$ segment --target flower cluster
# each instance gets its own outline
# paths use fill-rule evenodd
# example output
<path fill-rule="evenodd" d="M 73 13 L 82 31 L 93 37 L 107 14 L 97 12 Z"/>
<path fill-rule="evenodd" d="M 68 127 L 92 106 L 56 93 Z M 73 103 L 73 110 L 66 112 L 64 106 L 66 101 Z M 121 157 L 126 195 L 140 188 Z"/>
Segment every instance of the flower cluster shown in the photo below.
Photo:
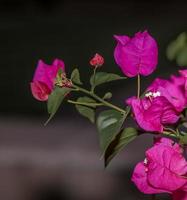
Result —
<path fill-rule="evenodd" d="M 127 104 L 131 106 L 136 120 L 139 126 L 146 131 L 154 131 L 158 133 L 162 133 L 165 125 L 174 124 L 179 120 L 181 112 L 185 109 L 187 105 L 186 86 L 186 79 L 185 75 L 187 70 L 181 70 L 180 72 L 181 76 L 175 77 L 177 76 L 171 76 L 170 80 L 166 80 L 158 78 L 148 87 L 145 94 L 142 98 L 132 97 L 127 100 Z"/>
<path fill-rule="evenodd" d="M 187 199 L 187 180 L 186 176 L 187 172 L 187 163 L 185 159 L 182 154 L 183 150 L 180 146 L 169 139 L 163 138 L 158 138 L 155 142 L 154 146 L 146 151 L 146 157 L 144 161 L 138 163 L 133 172 L 132 180 L 136 185 L 140 191 L 146 194 L 168 193 L 172 195 L 174 200 L 183 200 Z"/>
<path fill-rule="evenodd" d="M 132 37 L 121 35 L 114 35 L 117 44 L 114 51 L 114 58 L 123 73 L 126 77 L 112 73 L 98 72 L 102 67 L 104 63 L 104 58 L 97 53 L 89 62 L 92 67 L 93 73 L 90 79 L 90 89 L 83 88 L 80 74 L 78 69 L 74 69 L 69 79 L 66 75 L 64 62 L 59 59 L 55 59 L 51 65 L 45 64 L 41 59 L 38 63 L 31 85 L 31 90 L 34 97 L 40 101 L 47 101 L 48 111 L 51 119 L 55 114 L 63 100 L 67 99 L 67 102 L 73 104 L 79 113 L 83 116 L 89 119 L 92 123 L 96 123 L 99 134 L 100 143 L 106 166 L 116 154 L 129 143 L 143 133 L 149 133 L 154 135 L 154 145 L 146 151 L 144 161 L 138 163 L 135 168 L 132 176 L 132 180 L 139 190 L 146 194 L 151 194 L 166 193 L 170 194 L 173 200 L 187 200 L 187 162 L 183 154 L 185 146 L 187 143 L 187 133 L 179 128 L 186 123 L 187 93 L 187 69 L 179 70 L 179 75 L 173 75 L 168 79 L 156 78 L 145 91 L 141 96 L 140 76 L 148 76 L 155 70 L 158 62 L 158 46 L 156 40 L 146 31 L 137 33 Z M 128 77 L 137 77 L 137 94 L 125 100 L 126 109 L 123 109 L 113 104 L 108 100 L 112 98 L 112 93 L 107 91 L 102 97 L 98 96 L 95 91 L 99 85 L 113 81 L 126 79 Z M 137 127 L 128 127 L 124 126 L 125 120 L 129 117 L 137 122 Z M 84 95 L 75 100 L 64 98 L 70 93 L 79 92 Z M 100 105 L 110 109 L 100 112 L 96 117 L 95 112 Z"/>

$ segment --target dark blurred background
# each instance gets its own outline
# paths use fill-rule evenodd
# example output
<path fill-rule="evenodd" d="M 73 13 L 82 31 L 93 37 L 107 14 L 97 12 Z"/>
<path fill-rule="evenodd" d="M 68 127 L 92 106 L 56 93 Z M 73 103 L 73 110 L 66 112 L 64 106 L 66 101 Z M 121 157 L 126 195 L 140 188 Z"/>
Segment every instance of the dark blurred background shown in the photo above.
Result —
<path fill-rule="evenodd" d="M 181 32 L 186 31 L 187 25 L 187 1 L 152 1 L 118 0 L 112 1 L 96 0 L 92 1 L 86 0 L 0 0 L 0 89 L 1 93 L 0 104 L 0 198 L 4 200 L 94 200 L 151 199 L 151 197 L 140 194 L 130 181 L 132 170 L 136 163 L 144 158 L 144 150 L 151 145 L 152 140 L 151 136 L 145 136 L 148 138 L 141 137 L 128 146 L 111 164 L 108 169 L 104 171 L 103 162 L 100 158 L 100 153 L 96 128 L 78 114 L 72 106 L 65 104 L 48 126 L 44 128 L 43 124 L 47 118 L 46 104 L 38 102 L 31 95 L 29 84 L 32 78 L 37 62 L 41 58 L 49 64 L 55 58 L 62 58 L 66 65 L 66 70 L 69 75 L 74 67 L 78 67 L 84 81 L 88 83 L 88 78 L 91 73 L 89 62 L 90 58 L 97 52 L 104 56 L 105 62 L 102 71 L 118 73 L 122 75 L 113 58 L 113 53 L 115 45 L 113 34 L 123 34 L 132 35 L 137 31 L 146 29 L 157 39 L 159 46 L 159 64 L 155 73 L 142 81 L 144 89 L 156 76 L 166 77 L 171 73 L 177 71 L 179 67 L 167 60 L 165 53 L 168 43 L 172 40 Z M 134 94 L 135 81 L 131 79 L 123 82 L 113 83 L 99 88 L 98 93 L 102 94 L 105 91 L 112 91 L 114 95 L 114 102 L 123 108 L 125 98 Z"/>

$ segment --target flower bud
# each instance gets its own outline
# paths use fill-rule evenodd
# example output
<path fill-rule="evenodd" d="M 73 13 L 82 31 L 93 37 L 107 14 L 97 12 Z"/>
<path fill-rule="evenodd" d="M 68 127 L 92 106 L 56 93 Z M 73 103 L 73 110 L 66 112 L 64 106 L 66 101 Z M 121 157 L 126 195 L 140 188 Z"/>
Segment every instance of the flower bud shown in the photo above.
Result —
<path fill-rule="evenodd" d="M 90 65 L 94 66 L 95 67 L 101 67 L 104 63 L 104 59 L 101 55 L 100 56 L 97 52 L 94 57 L 90 60 Z"/>

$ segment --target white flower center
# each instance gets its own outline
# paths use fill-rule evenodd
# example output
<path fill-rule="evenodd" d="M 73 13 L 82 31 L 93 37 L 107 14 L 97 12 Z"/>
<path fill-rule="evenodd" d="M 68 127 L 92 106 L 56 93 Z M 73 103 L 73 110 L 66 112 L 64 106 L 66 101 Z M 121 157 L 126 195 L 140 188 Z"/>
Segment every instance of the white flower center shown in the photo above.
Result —
<path fill-rule="evenodd" d="M 146 157 L 144 160 L 144 164 L 147 165 L 148 161 Z"/>
<path fill-rule="evenodd" d="M 144 159 L 145 171 L 147 174 L 148 170 L 147 166 L 148 162 L 147 158 Z"/>
<path fill-rule="evenodd" d="M 152 97 L 157 98 L 155 97 L 161 96 L 161 94 L 158 90 L 157 92 L 149 92 L 145 94 L 145 97 Z"/>
<path fill-rule="evenodd" d="M 157 97 L 162 95 L 161 94 L 158 90 L 157 92 L 153 93 L 153 97 Z"/>

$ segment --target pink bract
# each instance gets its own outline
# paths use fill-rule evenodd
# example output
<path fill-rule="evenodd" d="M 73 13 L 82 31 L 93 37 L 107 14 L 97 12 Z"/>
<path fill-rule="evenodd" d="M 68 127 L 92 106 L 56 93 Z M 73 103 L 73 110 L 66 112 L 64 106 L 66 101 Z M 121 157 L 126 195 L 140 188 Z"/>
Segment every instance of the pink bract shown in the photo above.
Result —
<path fill-rule="evenodd" d="M 134 37 L 131 38 L 127 36 L 119 36 L 115 35 L 114 37 L 117 41 L 117 45 L 114 52 L 114 57 L 116 62 L 120 67 L 122 71 L 126 76 L 131 77 L 137 76 L 139 74 L 145 76 L 150 75 L 155 69 L 157 65 L 158 61 L 158 49 L 157 44 L 154 38 L 146 31 L 142 32 L 140 32 L 136 33 Z"/>
<path fill-rule="evenodd" d="M 63 61 L 58 59 L 55 59 L 51 65 L 46 64 L 41 60 L 39 60 L 37 67 L 34 74 L 33 80 L 31 83 L 31 90 L 34 97 L 38 100 L 42 101 L 46 101 L 47 100 L 49 95 L 52 91 L 54 87 L 56 75 L 57 75 L 59 69 L 65 70 L 65 66 Z"/>
<path fill-rule="evenodd" d="M 174 76 L 172 76 L 170 80 L 166 80 L 158 78 L 148 87 L 147 91 L 150 92 L 159 92 L 161 96 L 165 97 L 175 108 L 178 112 L 180 112 L 185 108 L 187 104 L 187 100 L 185 96 L 184 85 L 183 88 L 181 84 L 184 84 L 184 82 L 183 78 Z"/>
<path fill-rule="evenodd" d="M 47 100 L 49 95 L 51 92 L 51 91 L 47 86 L 47 85 L 41 82 L 37 81 L 33 82 L 31 82 L 31 88 L 32 94 L 37 100 L 41 101 L 45 101 Z"/>
<path fill-rule="evenodd" d="M 133 173 L 132 180 L 136 185 L 140 191 L 146 194 L 168 193 L 172 194 L 177 195 L 179 190 L 186 185 L 187 181 L 185 176 L 187 172 L 187 163 L 185 159 L 182 154 L 182 148 L 180 151 L 180 147 L 171 140 L 166 138 L 164 139 L 159 139 L 154 146 L 146 151 L 146 157 L 145 161 L 137 164 Z"/>
<path fill-rule="evenodd" d="M 144 97 L 143 99 L 139 99 L 135 97 L 132 97 L 126 101 L 132 108 L 133 113 L 136 121 L 141 128 L 147 131 L 158 132 L 163 132 L 164 125 L 171 124 L 173 124 L 177 122 L 179 118 L 179 114 L 175 109 L 173 105 L 164 97 L 160 96 L 156 97 L 149 96 L 151 97 Z"/>

